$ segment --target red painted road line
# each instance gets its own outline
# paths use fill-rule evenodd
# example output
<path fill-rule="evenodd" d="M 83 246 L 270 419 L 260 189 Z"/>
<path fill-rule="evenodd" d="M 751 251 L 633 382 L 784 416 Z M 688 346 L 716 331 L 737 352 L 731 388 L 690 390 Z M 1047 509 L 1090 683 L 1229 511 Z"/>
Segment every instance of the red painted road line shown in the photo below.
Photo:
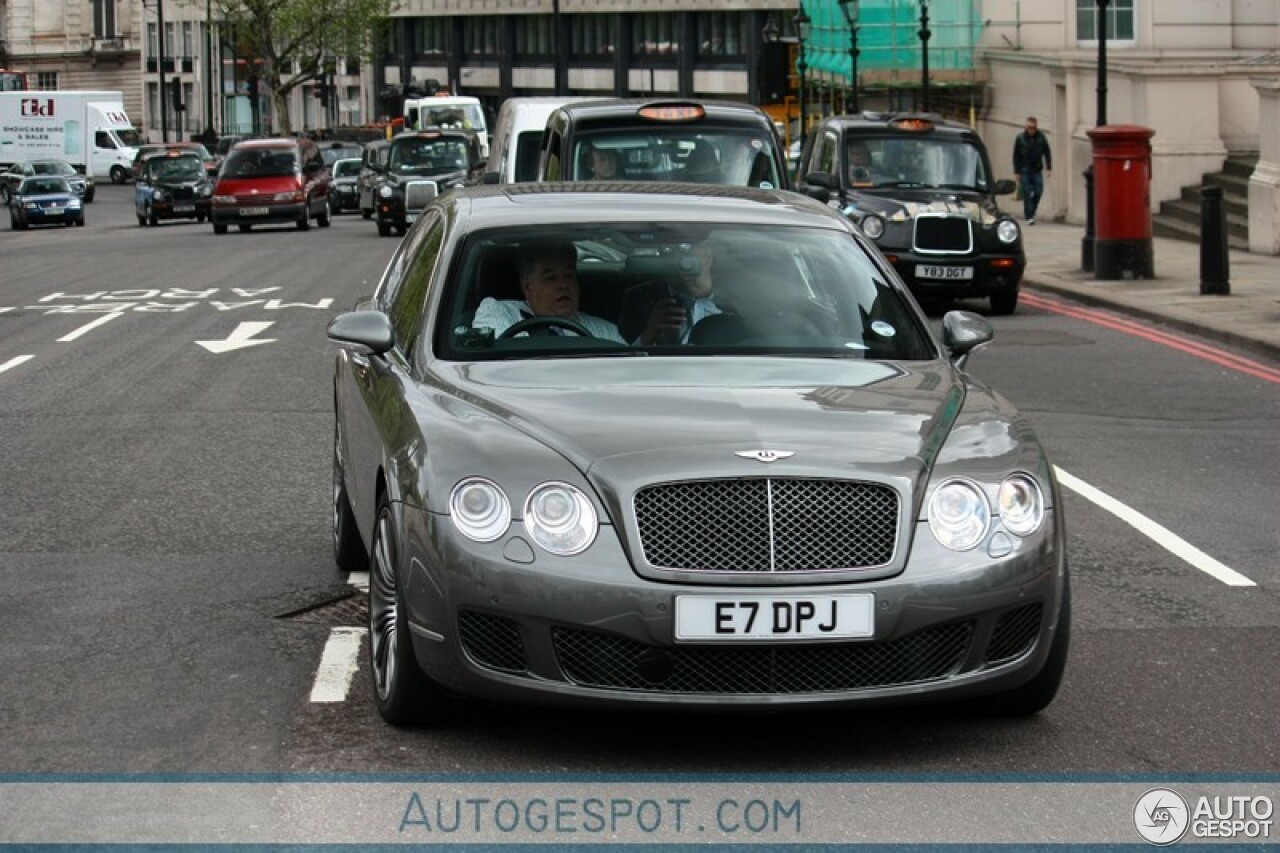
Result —
<path fill-rule="evenodd" d="M 1027 304 L 1037 308 L 1077 319 L 1137 337 L 1184 352 L 1235 371 L 1274 383 L 1280 384 L 1280 370 L 1263 364 L 1199 342 L 1160 331 L 1133 321 L 1110 315 L 1101 311 L 1067 305 L 1023 292 L 1021 298 Z"/>

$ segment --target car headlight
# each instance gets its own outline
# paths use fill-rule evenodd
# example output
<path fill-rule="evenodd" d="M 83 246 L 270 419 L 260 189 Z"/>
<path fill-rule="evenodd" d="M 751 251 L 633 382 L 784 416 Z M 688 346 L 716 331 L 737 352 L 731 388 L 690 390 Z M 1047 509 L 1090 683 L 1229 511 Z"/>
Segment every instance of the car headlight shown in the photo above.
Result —
<path fill-rule="evenodd" d="M 394 193 L 393 189 L 388 185 L 383 184 L 378 191 L 379 196 L 385 199 L 388 199 L 392 197 Z"/>
<path fill-rule="evenodd" d="M 276 193 L 272 200 L 279 201 L 289 202 L 294 201 L 301 201 L 305 199 L 305 193 L 298 191 Z"/>
<path fill-rule="evenodd" d="M 208 185 L 197 187 L 197 194 L 201 197 L 207 197 L 211 194 L 212 190 Z"/>
<path fill-rule="evenodd" d="M 24 206 L 29 210 L 39 210 L 39 204 L 34 202 L 26 202 Z"/>
<path fill-rule="evenodd" d="M 1040 528 L 1044 518 L 1044 504 L 1043 495 L 1037 483 L 1028 475 L 1020 473 L 1008 476 L 1002 483 L 997 494 L 997 510 L 1004 525 L 1010 532 L 1023 537 L 1030 535 Z"/>
<path fill-rule="evenodd" d="M 67 207 L 70 209 L 77 209 L 81 207 L 81 203 L 79 199 L 72 199 L 68 201 Z"/>
<path fill-rule="evenodd" d="M 153 201 L 164 201 L 167 199 L 167 195 L 165 191 L 158 189 L 154 191 L 153 196 Z"/>
<path fill-rule="evenodd" d="M 1019 236 L 1019 229 L 1017 225 L 1013 220 L 1006 219 L 1001 221 L 997 224 L 996 231 L 998 239 L 1002 242 L 1008 244 L 1015 242 Z"/>
<path fill-rule="evenodd" d="M 524 505 L 524 524 L 531 538 L 542 548 L 556 555 L 569 556 L 582 552 L 594 541 L 598 528 L 596 512 L 589 499 L 580 490 L 569 484 L 552 482 L 540 485 L 531 492 Z"/>
<path fill-rule="evenodd" d="M 212 198 L 213 202 L 219 204 L 236 204 L 236 199 L 234 195 L 214 195 Z"/>
<path fill-rule="evenodd" d="M 952 550 L 961 551 L 969 550 L 981 542 L 989 527 L 991 514 L 987 499 L 980 488 L 967 480 L 953 479 L 941 483 L 933 493 L 928 506 L 928 519 L 931 532 L 939 543 Z"/>
<path fill-rule="evenodd" d="M 475 541 L 490 542 L 500 538 L 508 529 L 511 518 L 510 504 L 505 494 L 496 484 L 481 478 L 470 478 L 459 482 L 453 489 L 450 498 L 450 514 L 454 524 L 462 534 Z"/>
<path fill-rule="evenodd" d="M 879 216 L 873 215 L 867 215 L 860 224 L 863 233 L 872 240 L 877 240 L 883 235 L 885 228 L 884 221 Z"/>

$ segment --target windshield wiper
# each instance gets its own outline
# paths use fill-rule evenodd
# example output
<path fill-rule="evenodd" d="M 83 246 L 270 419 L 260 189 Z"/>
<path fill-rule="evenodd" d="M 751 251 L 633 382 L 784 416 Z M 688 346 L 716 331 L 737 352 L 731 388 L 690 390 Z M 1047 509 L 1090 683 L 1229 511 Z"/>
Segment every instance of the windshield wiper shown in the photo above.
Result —
<path fill-rule="evenodd" d="M 938 188 L 954 189 L 975 192 L 985 192 L 986 189 L 963 183 L 941 183 L 941 184 L 932 185 Z"/>

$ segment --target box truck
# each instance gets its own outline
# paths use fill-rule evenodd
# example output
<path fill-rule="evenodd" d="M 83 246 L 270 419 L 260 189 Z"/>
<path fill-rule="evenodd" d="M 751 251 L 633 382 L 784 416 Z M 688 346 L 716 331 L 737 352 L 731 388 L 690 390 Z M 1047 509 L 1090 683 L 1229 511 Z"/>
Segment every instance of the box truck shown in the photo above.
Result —
<path fill-rule="evenodd" d="M 115 91 L 21 91 L 17 92 L 0 92 L 0 165 L 7 166 L 26 159 L 61 159 L 96 177 L 109 177 L 113 183 L 123 183 L 129 178 L 136 148 L 142 141 L 124 110 L 122 93 Z"/>

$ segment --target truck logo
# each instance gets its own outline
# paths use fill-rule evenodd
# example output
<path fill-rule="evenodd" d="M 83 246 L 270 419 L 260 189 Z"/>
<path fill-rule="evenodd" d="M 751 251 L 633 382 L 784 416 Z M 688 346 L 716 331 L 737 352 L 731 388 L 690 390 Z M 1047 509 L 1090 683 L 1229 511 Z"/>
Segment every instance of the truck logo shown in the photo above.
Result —
<path fill-rule="evenodd" d="M 21 113 L 23 116 L 44 117 L 53 117 L 54 113 L 54 98 L 45 99 L 35 98 L 23 98 L 21 101 Z"/>

